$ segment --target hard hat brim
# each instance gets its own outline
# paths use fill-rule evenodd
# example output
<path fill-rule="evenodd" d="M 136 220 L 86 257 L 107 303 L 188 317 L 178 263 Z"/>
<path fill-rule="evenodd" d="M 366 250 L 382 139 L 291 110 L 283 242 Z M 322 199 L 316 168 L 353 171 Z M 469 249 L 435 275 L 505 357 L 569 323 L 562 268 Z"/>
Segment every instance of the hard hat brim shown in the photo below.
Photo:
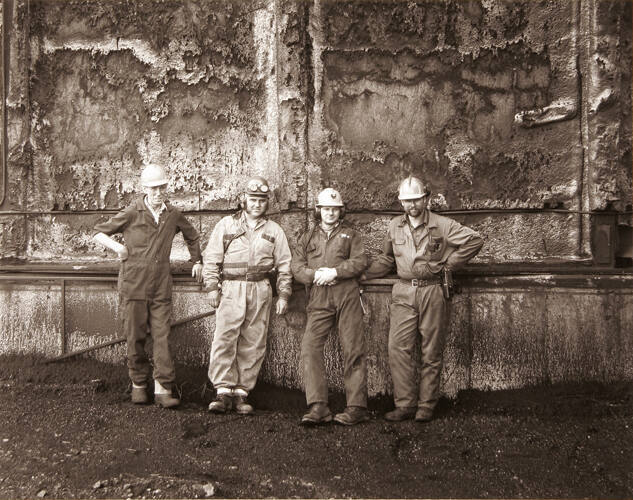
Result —
<path fill-rule="evenodd" d="M 425 197 L 427 195 L 421 194 L 411 194 L 409 195 L 402 195 L 397 198 L 401 201 L 407 201 L 421 199 Z"/>
<path fill-rule="evenodd" d="M 338 203 L 326 203 L 324 204 L 318 204 L 317 203 L 316 208 L 327 207 L 336 207 L 341 208 L 345 205 Z"/>
<path fill-rule="evenodd" d="M 160 186 L 168 184 L 168 180 L 167 179 L 163 179 L 161 180 L 157 180 L 144 182 L 142 183 L 143 187 L 153 187 Z"/>

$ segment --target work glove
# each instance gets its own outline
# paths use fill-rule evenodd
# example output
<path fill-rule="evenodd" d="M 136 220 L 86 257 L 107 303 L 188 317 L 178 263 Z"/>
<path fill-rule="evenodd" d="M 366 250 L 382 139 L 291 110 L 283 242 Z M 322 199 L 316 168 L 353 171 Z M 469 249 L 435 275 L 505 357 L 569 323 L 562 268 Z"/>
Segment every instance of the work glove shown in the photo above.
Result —
<path fill-rule="evenodd" d="M 287 299 L 279 297 L 276 304 L 276 312 L 278 315 L 282 315 L 286 313 L 288 307 L 288 303 Z"/>
<path fill-rule="evenodd" d="M 211 305 L 216 309 L 219 305 L 220 299 L 220 295 L 219 290 L 213 290 L 208 292 L 208 297 Z"/>

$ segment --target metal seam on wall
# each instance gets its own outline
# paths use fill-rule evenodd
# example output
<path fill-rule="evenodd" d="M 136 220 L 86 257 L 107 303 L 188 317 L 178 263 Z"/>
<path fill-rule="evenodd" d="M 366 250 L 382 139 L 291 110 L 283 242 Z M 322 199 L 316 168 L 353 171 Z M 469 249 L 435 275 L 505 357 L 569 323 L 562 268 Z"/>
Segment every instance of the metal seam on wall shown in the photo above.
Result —
<path fill-rule="evenodd" d="M 2 206 L 6 198 L 7 186 L 7 118 L 6 107 L 8 79 L 9 72 L 7 68 L 9 45 L 7 42 L 8 38 L 8 28 L 10 21 L 13 8 L 13 4 L 12 0 L 3 0 L 2 38 L 1 47 L 2 52 L 1 56 L 2 60 L 2 104 L 1 108 L 2 116 L 2 148 L 0 166 L 1 170 L 0 175 L 2 179 L 2 189 L 0 193 L 0 206 Z"/>
<path fill-rule="evenodd" d="M 492 214 L 506 215 L 511 214 L 530 214 L 553 213 L 575 215 L 575 214 L 590 215 L 633 215 L 633 211 L 589 211 L 558 209 L 536 208 L 529 208 L 519 209 L 499 209 L 445 210 L 432 210 L 434 213 L 452 215 L 469 215 Z M 73 211 L 69 210 L 63 211 L 58 210 L 40 211 L 0 211 L 0 216 L 9 215 L 31 216 L 50 215 L 54 216 L 59 215 L 110 215 L 118 213 L 121 209 L 105 209 L 103 210 L 91 210 Z M 405 212 L 397 210 L 347 210 L 346 213 L 350 214 L 383 215 L 399 215 Z M 198 215 L 225 215 L 234 213 L 236 210 L 196 210 L 186 211 L 185 209 L 184 214 L 193 216 Z M 267 215 L 278 215 L 304 212 L 311 213 L 313 209 L 295 209 L 280 211 L 268 212 Z"/>

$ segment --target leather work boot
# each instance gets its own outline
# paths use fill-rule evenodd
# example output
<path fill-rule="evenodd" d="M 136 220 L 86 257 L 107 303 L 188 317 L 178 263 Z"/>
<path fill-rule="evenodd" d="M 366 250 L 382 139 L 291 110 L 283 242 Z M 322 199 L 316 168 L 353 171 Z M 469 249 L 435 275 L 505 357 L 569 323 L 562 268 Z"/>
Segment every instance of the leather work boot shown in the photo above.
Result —
<path fill-rule="evenodd" d="M 384 419 L 390 421 L 397 422 L 414 418 L 416 413 L 416 407 L 398 407 L 391 411 L 386 413 Z"/>
<path fill-rule="evenodd" d="M 368 421 L 370 418 L 366 408 L 357 406 L 350 406 L 345 408 L 344 412 L 336 414 L 334 421 L 340 424 L 347 425 L 349 426 Z"/>
<path fill-rule="evenodd" d="M 416 413 L 415 417 L 415 421 L 418 422 L 428 422 L 432 420 L 433 416 L 433 410 L 429 408 L 423 407 L 419 407 Z"/>
<path fill-rule="evenodd" d="M 240 395 L 234 395 L 233 398 L 233 406 L 236 412 L 241 415 L 254 415 L 254 409 L 252 405 L 247 402 L 246 396 Z"/>
<path fill-rule="evenodd" d="M 208 410 L 214 413 L 226 413 L 226 411 L 230 410 L 232 405 L 232 399 L 230 393 L 225 393 L 221 394 L 218 394 L 214 400 L 209 405 Z"/>
<path fill-rule="evenodd" d="M 147 387 L 132 387 L 131 395 L 131 399 L 132 403 L 137 404 L 147 404 L 149 400 L 147 393 Z"/>
<path fill-rule="evenodd" d="M 309 426 L 314 425 L 331 422 L 332 420 L 332 415 L 326 403 L 313 403 L 310 407 L 309 412 L 304 415 L 301 420 L 301 425 Z"/>
<path fill-rule="evenodd" d="M 154 400 L 155 404 L 163 408 L 174 408 L 180 404 L 180 400 L 174 397 L 170 394 L 164 393 L 166 394 L 154 394 Z"/>

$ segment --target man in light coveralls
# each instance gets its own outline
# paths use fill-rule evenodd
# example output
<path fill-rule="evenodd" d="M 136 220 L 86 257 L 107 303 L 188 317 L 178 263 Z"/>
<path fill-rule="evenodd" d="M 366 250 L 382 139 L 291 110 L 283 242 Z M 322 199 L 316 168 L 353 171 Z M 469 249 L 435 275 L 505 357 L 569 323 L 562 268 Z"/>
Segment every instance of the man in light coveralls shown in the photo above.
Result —
<path fill-rule="evenodd" d="M 236 214 L 225 217 L 215 226 L 203 255 L 204 262 L 203 275 L 211 306 L 216 307 L 216 327 L 212 343 L 208 375 L 216 390 L 216 399 L 209 404 L 209 412 L 224 413 L 232 408 L 239 414 L 250 415 L 254 413 L 254 408 L 247 400 L 248 393 L 254 388 L 265 354 L 270 312 L 273 296 L 268 274 L 277 269 L 276 285 L 279 296 L 276 305 L 276 314 L 285 314 L 292 291 L 292 277 L 290 271 L 291 254 L 285 233 L 279 225 L 265 217 L 268 206 L 270 189 L 267 180 L 257 175 L 248 181 L 241 207 Z"/>
<path fill-rule="evenodd" d="M 400 280 L 393 285 L 388 346 L 389 362 L 394 388 L 395 409 L 384 416 L 388 421 L 400 421 L 413 418 L 422 423 L 432 419 L 434 409 L 439 398 L 439 387 L 448 318 L 449 304 L 442 282 L 441 276 L 460 268 L 479 252 L 484 242 L 479 234 L 449 218 L 432 213 L 428 209 L 430 191 L 419 178 L 409 177 L 400 184 L 398 196 L 406 214 L 392 218 L 383 246 L 383 252 L 372 263 L 364 275 L 369 279 L 385 276 L 390 273 L 395 265 Z M 413 351 L 417 334 L 421 335 L 422 366 L 419 387 L 414 378 L 414 362 Z"/>

